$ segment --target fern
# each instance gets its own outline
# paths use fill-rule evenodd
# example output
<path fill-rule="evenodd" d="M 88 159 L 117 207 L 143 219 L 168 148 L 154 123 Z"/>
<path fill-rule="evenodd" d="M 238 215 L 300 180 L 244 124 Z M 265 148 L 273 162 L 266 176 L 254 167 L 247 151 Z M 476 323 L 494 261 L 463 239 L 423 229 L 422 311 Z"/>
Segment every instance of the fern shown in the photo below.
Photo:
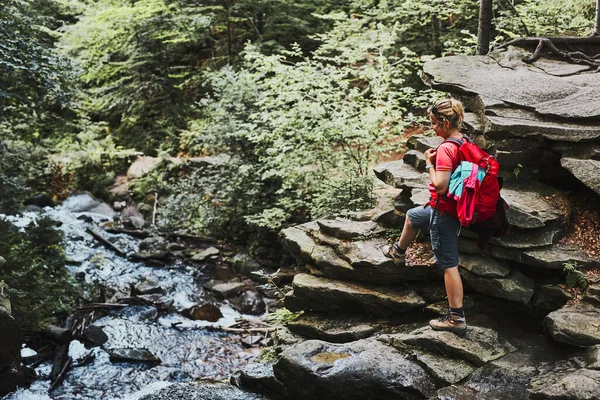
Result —
<path fill-rule="evenodd" d="M 580 288 L 585 289 L 588 284 L 585 274 L 577 268 L 579 267 L 577 263 L 570 263 L 568 262 L 563 264 L 563 271 L 566 275 L 565 284 L 570 288 Z"/>

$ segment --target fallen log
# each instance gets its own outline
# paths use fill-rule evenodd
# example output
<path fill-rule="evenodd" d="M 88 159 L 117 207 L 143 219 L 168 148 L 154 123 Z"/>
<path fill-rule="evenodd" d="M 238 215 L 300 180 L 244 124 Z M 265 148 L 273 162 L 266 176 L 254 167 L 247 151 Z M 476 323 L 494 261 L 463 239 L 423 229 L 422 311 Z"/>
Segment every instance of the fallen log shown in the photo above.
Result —
<path fill-rule="evenodd" d="M 94 229 L 90 227 L 86 229 L 88 233 L 89 233 L 97 240 L 107 247 L 112 250 L 120 256 L 123 257 L 127 257 L 127 254 L 117 246 L 102 236 L 99 232 Z"/>
<path fill-rule="evenodd" d="M 71 330 L 53 325 L 49 325 L 42 332 L 46 337 L 55 342 L 63 344 L 69 343 L 73 337 Z"/>

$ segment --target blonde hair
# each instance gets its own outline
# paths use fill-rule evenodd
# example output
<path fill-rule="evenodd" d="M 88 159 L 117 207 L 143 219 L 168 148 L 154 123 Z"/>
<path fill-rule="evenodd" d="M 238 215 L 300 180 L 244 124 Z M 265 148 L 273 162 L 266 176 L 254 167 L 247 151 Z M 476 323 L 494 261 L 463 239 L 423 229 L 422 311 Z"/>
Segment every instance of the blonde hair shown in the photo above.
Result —
<path fill-rule="evenodd" d="M 449 121 L 453 127 L 460 130 L 462 127 L 464 119 L 464 109 L 461 102 L 452 98 L 439 100 L 427 110 L 428 114 L 434 116 L 438 121 L 443 122 L 443 120 Z"/>

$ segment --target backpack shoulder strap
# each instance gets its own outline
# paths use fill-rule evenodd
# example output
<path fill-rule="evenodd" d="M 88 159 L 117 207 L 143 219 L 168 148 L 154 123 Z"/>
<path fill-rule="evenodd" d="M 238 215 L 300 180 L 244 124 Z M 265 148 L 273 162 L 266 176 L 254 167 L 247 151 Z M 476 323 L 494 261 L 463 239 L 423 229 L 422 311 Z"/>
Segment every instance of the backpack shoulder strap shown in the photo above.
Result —
<path fill-rule="evenodd" d="M 445 142 L 449 142 L 452 143 L 456 145 L 460 148 L 464 142 L 459 139 L 453 138 L 447 138 L 441 143 Z"/>

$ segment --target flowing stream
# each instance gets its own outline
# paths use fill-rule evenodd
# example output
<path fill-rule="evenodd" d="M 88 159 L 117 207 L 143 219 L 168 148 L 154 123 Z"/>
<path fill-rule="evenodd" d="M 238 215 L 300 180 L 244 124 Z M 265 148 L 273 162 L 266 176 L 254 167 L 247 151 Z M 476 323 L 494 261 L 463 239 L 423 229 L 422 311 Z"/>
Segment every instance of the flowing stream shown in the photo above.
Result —
<path fill-rule="evenodd" d="M 68 350 L 74 366 L 67 374 L 62 384 L 49 393 L 51 362 L 45 362 L 36 368 L 37 379 L 28 390 L 9 395 L 4 400 L 77 399 L 135 399 L 150 389 L 163 387 L 171 383 L 202 379 L 223 381 L 241 366 L 257 360 L 259 349 L 244 347 L 240 336 L 207 329 L 210 325 L 227 326 L 234 324 L 239 317 L 251 317 L 240 315 L 226 300 L 217 304 L 224 316 L 215 323 L 191 320 L 175 312 L 159 314 L 153 306 L 135 305 L 113 310 L 94 322 L 108 337 L 108 341 L 100 347 L 87 348 L 79 341 L 72 341 Z M 179 263 L 163 266 L 153 266 L 123 258 L 103 246 L 87 231 L 87 227 L 95 227 L 108 218 L 106 213 L 78 212 L 90 198 L 86 196 L 77 196 L 65 201 L 61 207 L 45 209 L 44 213 L 62 223 L 60 229 L 65 233 L 65 247 L 69 270 L 73 275 L 90 283 L 98 283 L 124 294 L 130 293 L 130 286 L 145 281 L 158 283 L 164 292 L 163 300 L 173 303 L 173 309 L 178 311 L 203 302 L 207 295 L 201 284 L 209 279 L 200 268 Z M 106 350 L 123 348 L 145 349 L 161 360 L 160 364 L 124 362 L 111 362 Z M 140 240 L 124 234 L 113 235 L 103 232 L 103 236 L 128 254 L 137 253 Z M 4 216 L 18 226 L 24 227 L 39 217 L 39 213 L 27 213 L 17 216 Z M 22 351 L 23 356 L 35 354 L 34 350 L 25 347 Z"/>

